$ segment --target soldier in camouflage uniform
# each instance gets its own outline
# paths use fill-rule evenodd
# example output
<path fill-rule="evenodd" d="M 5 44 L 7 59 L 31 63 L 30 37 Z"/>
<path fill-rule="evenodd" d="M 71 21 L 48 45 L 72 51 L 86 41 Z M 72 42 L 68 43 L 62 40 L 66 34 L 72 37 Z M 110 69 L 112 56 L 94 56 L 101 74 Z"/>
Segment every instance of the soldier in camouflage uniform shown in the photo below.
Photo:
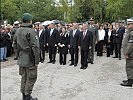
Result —
<path fill-rule="evenodd" d="M 17 30 L 14 36 L 14 46 L 17 47 L 18 51 L 19 51 L 19 55 L 17 64 L 19 65 L 19 74 L 22 76 L 21 81 L 21 92 L 23 96 L 23 100 L 39 100 L 36 98 L 32 98 L 31 95 L 33 87 L 37 79 L 37 66 L 39 63 L 39 41 L 38 37 L 36 33 L 32 28 L 32 18 L 33 18 L 31 14 L 27 13 L 24 13 L 22 17 L 22 20 L 23 22 L 20 28 L 18 29 Z"/>
<path fill-rule="evenodd" d="M 90 18 L 89 23 L 89 25 L 88 30 L 92 32 L 93 36 L 93 42 L 92 46 L 89 51 L 88 59 L 88 63 L 89 63 L 93 64 L 94 62 L 94 56 L 95 46 L 98 39 L 98 27 L 94 24 L 95 22 L 94 23 L 94 18 Z"/>
<path fill-rule="evenodd" d="M 123 41 L 123 51 L 126 61 L 126 67 L 127 79 L 129 80 L 124 80 L 123 83 L 120 84 L 123 86 L 127 86 L 132 87 L 133 83 L 133 18 L 129 18 L 131 19 L 127 19 L 128 26 L 128 30 L 125 37 Z"/>

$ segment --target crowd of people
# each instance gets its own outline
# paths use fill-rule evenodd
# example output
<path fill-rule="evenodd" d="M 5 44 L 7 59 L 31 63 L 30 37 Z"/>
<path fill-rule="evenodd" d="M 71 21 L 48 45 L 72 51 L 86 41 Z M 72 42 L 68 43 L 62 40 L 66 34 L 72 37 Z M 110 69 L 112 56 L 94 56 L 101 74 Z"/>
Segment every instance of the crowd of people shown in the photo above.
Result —
<path fill-rule="evenodd" d="M 71 60 L 70 66 L 74 66 L 76 67 L 79 61 L 79 57 L 81 57 L 81 65 L 80 69 L 84 69 L 84 70 L 88 67 L 88 63 L 94 64 L 94 52 L 97 52 L 97 56 L 101 57 L 105 51 L 107 57 L 110 57 L 110 55 L 114 55 L 113 59 L 114 58 L 119 58 L 117 59 L 121 60 L 121 54 L 122 42 L 123 44 L 123 52 L 126 59 L 126 64 L 127 80 L 125 80 L 120 84 L 123 86 L 127 86 L 131 87 L 133 83 L 133 18 L 128 19 L 127 23 L 128 23 L 127 27 L 122 23 L 116 22 L 111 24 L 106 22 L 107 23 L 99 24 L 100 23 L 95 24 L 94 22 L 94 18 L 90 18 L 88 22 L 82 23 L 77 23 L 75 22 L 67 24 L 59 23 L 54 23 L 53 21 L 49 21 L 46 23 L 37 22 L 33 24 L 32 23 L 33 16 L 32 15 L 28 13 L 24 13 L 22 16 L 22 23 L 21 25 L 18 21 L 14 22 L 14 24 L 12 30 L 9 26 L 9 25 L 1 28 L 0 31 L 1 31 L 0 36 L 0 51 L 1 55 L 0 59 L 2 63 L 2 61 L 7 61 L 7 57 L 11 56 L 12 53 L 15 53 L 15 57 L 14 60 L 18 60 L 17 64 L 19 65 L 19 74 L 22 76 L 21 81 L 21 91 L 23 98 L 23 100 L 39 100 L 36 98 L 32 98 L 31 94 L 32 92 L 33 87 L 37 79 L 37 70 L 39 62 L 43 63 L 45 60 L 45 53 L 49 53 L 49 63 L 55 64 L 56 62 L 56 54 L 59 53 L 59 61 L 60 65 L 66 65 L 67 55 L 69 52 L 71 56 L 70 62 Z"/>
<path fill-rule="evenodd" d="M 107 55 L 107 57 L 109 57 L 115 53 L 115 56 L 112 58 L 117 58 L 121 61 L 121 49 L 122 41 L 124 34 L 126 31 L 126 25 L 123 23 L 115 22 L 117 23 L 107 23 L 107 22 L 100 24 L 99 23 L 95 24 L 93 18 L 90 18 L 88 22 L 84 23 L 75 23 L 77 22 L 67 24 L 59 23 L 55 23 L 52 21 L 48 21 L 48 22 L 44 24 L 40 22 L 36 22 L 33 26 L 31 26 L 36 32 L 38 36 L 40 44 L 40 62 L 43 63 L 45 59 L 45 53 L 49 53 L 49 60 L 51 60 L 47 63 L 51 63 L 55 64 L 57 51 L 59 54 L 59 63 L 65 65 L 66 63 L 67 58 L 67 54 L 70 53 L 71 57 L 70 61 L 71 61 L 70 67 L 72 65 L 77 66 L 79 57 L 79 51 L 81 55 L 81 68 L 85 69 L 86 67 L 87 69 L 88 63 L 94 64 L 94 52 L 97 52 L 97 56 L 103 56 L 104 51 Z M 15 56 L 14 60 L 17 60 L 18 58 L 19 53 L 18 52 L 15 48 L 13 50 L 13 39 L 15 32 L 21 25 L 17 20 L 16 22 L 14 22 L 13 26 L 9 25 L 5 26 L 0 29 L 1 33 L 0 37 L 1 43 L 0 47 L 1 49 L 1 55 L 0 60 L 1 62 L 9 60 L 6 58 L 9 57 L 13 54 L 15 54 Z"/>

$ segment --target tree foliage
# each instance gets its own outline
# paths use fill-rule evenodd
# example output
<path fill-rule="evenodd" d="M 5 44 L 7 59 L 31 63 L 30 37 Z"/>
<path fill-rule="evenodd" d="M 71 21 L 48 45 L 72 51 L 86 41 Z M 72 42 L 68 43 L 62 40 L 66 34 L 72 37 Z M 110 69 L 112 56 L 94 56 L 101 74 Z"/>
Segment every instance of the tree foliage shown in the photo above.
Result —
<path fill-rule="evenodd" d="M 125 19 L 126 15 L 128 17 L 132 17 L 133 15 L 133 0 L 107 0 L 107 5 L 106 10 L 107 14 L 106 12 L 106 18 L 110 19 L 112 21 L 120 19 Z"/>
<path fill-rule="evenodd" d="M 59 0 L 59 4 L 61 5 L 55 4 L 55 0 L 2 0 L 1 3 L 1 19 L 7 20 L 10 22 L 12 22 L 20 19 L 23 13 L 27 12 L 31 13 L 34 17 L 34 21 L 42 21 L 55 19 L 62 20 L 69 22 L 78 21 L 76 22 L 86 21 L 92 16 L 94 17 L 96 21 L 100 22 L 107 21 L 114 21 L 120 19 L 125 19 L 125 16 L 132 17 L 133 15 L 133 0 L 69 0 L 69 4 L 68 5 L 68 0 Z M 74 1 L 74 4 L 72 4 L 72 1 Z"/>
<path fill-rule="evenodd" d="M 3 0 L 1 6 L 2 10 L 1 8 L 3 18 L 4 20 L 8 19 L 11 23 L 12 22 L 16 20 L 20 19 L 23 13 L 28 12 L 32 14 L 34 18 L 34 21 L 42 21 L 56 19 L 62 19 L 62 17 L 60 17 L 61 13 L 56 9 L 58 8 L 52 5 L 52 1 L 50 0 Z"/>

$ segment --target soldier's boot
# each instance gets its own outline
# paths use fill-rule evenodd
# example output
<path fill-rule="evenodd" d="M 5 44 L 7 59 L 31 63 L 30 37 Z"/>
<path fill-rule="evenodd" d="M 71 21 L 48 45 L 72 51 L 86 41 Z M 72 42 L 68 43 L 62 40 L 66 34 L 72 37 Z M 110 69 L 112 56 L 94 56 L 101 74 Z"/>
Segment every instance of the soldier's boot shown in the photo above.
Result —
<path fill-rule="evenodd" d="M 22 95 L 23 100 L 26 100 L 26 96 L 23 92 Z"/>
<path fill-rule="evenodd" d="M 133 83 L 133 79 L 128 79 L 128 81 L 121 83 L 121 87 L 122 86 L 132 87 Z"/>
<path fill-rule="evenodd" d="M 38 98 L 32 98 L 32 96 L 28 95 L 26 95 L 26 99 L 24 100 L 38 100 Z"/>

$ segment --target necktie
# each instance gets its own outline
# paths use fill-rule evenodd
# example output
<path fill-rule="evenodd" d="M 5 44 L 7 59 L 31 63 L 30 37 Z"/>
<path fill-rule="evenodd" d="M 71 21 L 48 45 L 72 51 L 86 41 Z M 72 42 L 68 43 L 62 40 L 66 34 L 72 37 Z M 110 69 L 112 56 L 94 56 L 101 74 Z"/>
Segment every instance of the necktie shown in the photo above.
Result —
<path fill-rule="evenodd" d="M 75 36 L 76 30 L 73 30 L 73 38 Z"/>
<path fill-rule="evenodd" d="M 50 37 L 52 35 L 53 31 L 53 29 L 51 29 L 50 32 Z"/>
<path fill-rule="evenodd" d="M 84 30 L 83 34 L 83 38 L 84 40 L 86 33 L 85 35 L 86 32 Z"/>

